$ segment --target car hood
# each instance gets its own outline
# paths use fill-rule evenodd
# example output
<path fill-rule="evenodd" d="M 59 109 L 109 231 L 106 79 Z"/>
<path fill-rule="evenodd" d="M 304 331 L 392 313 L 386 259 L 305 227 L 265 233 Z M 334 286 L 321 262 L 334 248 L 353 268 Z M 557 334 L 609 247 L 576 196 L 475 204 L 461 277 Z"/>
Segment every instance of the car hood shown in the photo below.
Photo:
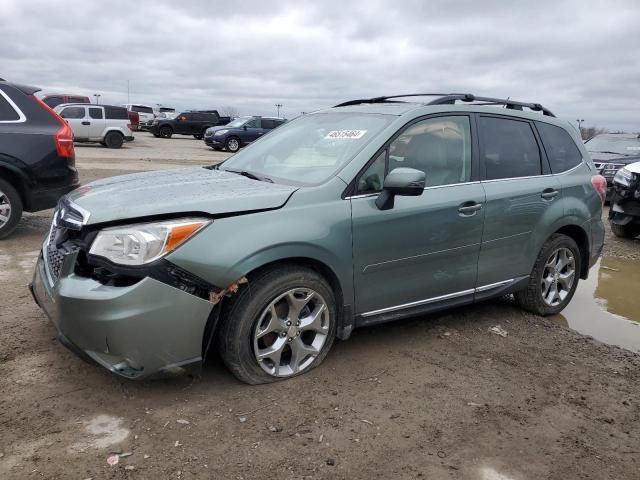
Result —
<path fill-rule="evenodd" d="M 90 183 L 75 190 L 68 195 L 67 199 L 88 212 L 87 225 L 156 215 L 203 213 L 213 215 L 281 208 L 298 187 L 258 181 L 233 173 L 201 167 L 194 168 L 148 172 L 112 177 Z"/>
<path fill-rule="evenodd" d="M 591 157 L 594 162 L 611 162 L 615 161 L 615 163 L 630 163 L 637 162 L 640 158 L 640 156 L 626 156 L 618 154 L 614 154 L 598 152 L 589 152 Z"/>
<path fill-rule="evenodd" d="M 232 130 L 237 129 L 242 127 L 236 127 L 220 126 L 216 126 L 214 127 L 210 127 L 206 130 L 209 132 L 213 132 L 221 130 Z"/>

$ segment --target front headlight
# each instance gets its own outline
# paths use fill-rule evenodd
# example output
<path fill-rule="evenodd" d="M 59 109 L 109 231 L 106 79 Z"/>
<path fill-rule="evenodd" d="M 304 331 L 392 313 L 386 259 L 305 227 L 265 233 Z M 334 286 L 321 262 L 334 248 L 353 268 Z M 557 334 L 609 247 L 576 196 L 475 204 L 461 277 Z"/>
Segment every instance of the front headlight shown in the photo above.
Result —
<path fill-rule="evenodd" d="M 621 169 L 617 171 L 615 175 L 613 180 L 614 182 L 626 187 L 629 187 L 632 177 L 632 173 L 630 172 L 625 168 L 621 168 Z"/>
<path fill-rule="evenodd" d="M 224 129 L 223 130 L 219 130 L 214 133 L 215 136 L 223 135 L 227 133 L 230 130 Z"/>
<path fill-rule="evenodd" d="M 158 259 L 172 251 L 210 223 L 211 219 L 197 218 L 186 218 L 161 222 L 135 224 L 126 226 L 107 228 L 100 231 L 93 242 L 90 249 L 89 254 L 103 257 L 115 263 L 123 265 L 143 265 Z"/>

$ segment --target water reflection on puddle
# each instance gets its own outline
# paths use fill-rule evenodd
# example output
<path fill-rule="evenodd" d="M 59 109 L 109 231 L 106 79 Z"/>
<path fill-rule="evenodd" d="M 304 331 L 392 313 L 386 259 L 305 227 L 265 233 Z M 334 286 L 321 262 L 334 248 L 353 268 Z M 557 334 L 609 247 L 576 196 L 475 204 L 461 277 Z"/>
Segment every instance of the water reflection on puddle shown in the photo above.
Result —
<path fill-rule="evenodd" d="M 609 344 L 617 345 L 635 352 L 640 352 L 640 262 L 617 258 L 603 258 L 591 271 L 588 281 L 582 280 L 572 300 L 562 313 L 551 318 L 557 323 Z"/>

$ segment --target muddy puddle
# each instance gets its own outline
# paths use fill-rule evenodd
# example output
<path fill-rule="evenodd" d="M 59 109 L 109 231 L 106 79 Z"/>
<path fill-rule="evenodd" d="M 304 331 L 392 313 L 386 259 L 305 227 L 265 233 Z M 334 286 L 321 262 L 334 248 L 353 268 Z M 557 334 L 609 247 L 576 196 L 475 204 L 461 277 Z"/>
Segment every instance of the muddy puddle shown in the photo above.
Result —
<path fill-rule="evenodd" d="M 603 258 L 592 268 L 588 281 L 581 280 L 572 300 L 559 316 L 552 317 L 555 322 L 584 334 L 591 336 L 605 343 L 619 346 L 640 353 L 640 261 L 629 260 L 620 258 Z"/>

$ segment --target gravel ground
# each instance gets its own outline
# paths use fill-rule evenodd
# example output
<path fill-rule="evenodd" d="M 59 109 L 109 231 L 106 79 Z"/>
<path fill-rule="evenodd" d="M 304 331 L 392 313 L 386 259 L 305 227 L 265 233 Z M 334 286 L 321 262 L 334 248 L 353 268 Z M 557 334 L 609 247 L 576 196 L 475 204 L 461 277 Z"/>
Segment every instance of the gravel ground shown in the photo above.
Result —
<path fill-rule="evenodd" d="M 57 479 L 328 478 L 439 478 L 492 480 L 640 478 L 640 355 L 606 345 L 515 308 L 507 301 L 498 301 L 357 331 L 349 341 L 337 343 L 322 366 L 299 378 L 267 386 L 247 386 L 236 381 L 215 357 L 206 365 L 202 378 L 179 377 L 149 382 L 130 382 L 84 362 L 61 346 L 50 323 L 32 301 L 26 287 L 52 212 L 27 215 L 14 235 L 0 245 L 0 479 L 53 478 Z M 117 152 L 85 145 L 76 149 L 82 182 L 133 171 L 212 163 L 225 157 L 190 138 L 165 140 L 138 133 L 135 143 Z M 624 258 L 639 257 L 640 241 L 621 241 L 608 235 L 605 254 Z M 497 324 L 509 332 L 505 338 L 488 332 Z M 109 466 L 106 460 L 114 453 L 122 454 L 117 465 Z"/>

